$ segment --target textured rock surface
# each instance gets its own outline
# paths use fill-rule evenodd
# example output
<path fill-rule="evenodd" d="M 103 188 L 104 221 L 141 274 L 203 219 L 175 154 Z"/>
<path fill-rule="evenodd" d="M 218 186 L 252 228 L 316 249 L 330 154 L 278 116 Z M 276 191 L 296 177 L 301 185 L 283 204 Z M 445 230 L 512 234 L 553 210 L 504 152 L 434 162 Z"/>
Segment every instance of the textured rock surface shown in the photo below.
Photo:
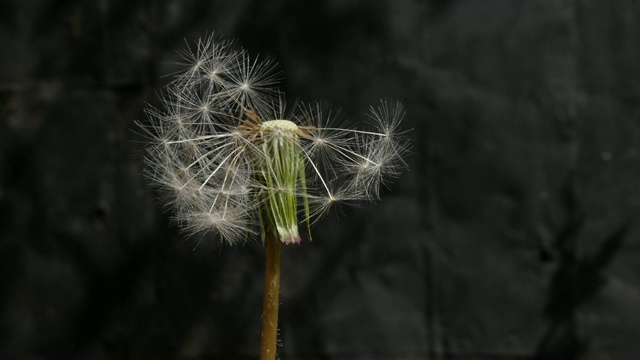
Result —
<path fill-rule="evenodd" d="M 144 102 L 152 102 L 185 41 L 213 32 L 238 41 L 252 52 L 276 55 L 286 76 L 283 88 L 291 98 L 331 101 L 353 119 L 381 97 L 403 98 L 408 109 L 405 127 L 413 129 L 411 169 L 385 191 L 381 203 L 356 209 L 344 208 L 315 229 L 314 242 L 284 249 L 281 334 L 283 358 L 636 359 L 640 357 L 640 277 L 638 212 L 640 205 L 640 6 L 637 1 L 314 1 L 234 1 L 101 2 L 7 1 L 0 8 L 0 208 L 0 358 L 254 358 L 258 349 L 263 257 L 256 243 L 237 248 L 220 247 L 208 237 L 183 240 L 141 177 L 143 145 L 132 121 L 144 119 Z"/>

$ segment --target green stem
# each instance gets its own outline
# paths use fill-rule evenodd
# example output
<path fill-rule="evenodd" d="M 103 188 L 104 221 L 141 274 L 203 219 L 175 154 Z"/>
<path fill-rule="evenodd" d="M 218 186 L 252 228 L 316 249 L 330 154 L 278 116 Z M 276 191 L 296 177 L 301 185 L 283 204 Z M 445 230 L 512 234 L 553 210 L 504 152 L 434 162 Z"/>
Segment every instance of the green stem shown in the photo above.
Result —
<path fill-rule="evenodd" d="M 280 281 L 280 241 L 276 231 L 268 228 L 265 235 L 266 261 L 266 268 L 263 307 L 262 328 L 262 333 L 260 353 L 260 360 L 275 360 L 277 343 Z"/>

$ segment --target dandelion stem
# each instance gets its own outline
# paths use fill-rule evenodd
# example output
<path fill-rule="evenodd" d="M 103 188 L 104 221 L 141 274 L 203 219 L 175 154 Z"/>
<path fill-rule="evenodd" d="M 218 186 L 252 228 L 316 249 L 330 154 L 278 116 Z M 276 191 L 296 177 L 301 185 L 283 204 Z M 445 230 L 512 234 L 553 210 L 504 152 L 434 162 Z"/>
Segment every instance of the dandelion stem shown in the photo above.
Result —
<path fill-rule="evenodd" d="M 266 249 L 266 268 L 263 307 L 262 332 L 260 354 L 260 360 L 274 360 L 276 355 L 278 327 L 279 293 L 280 289 L 280 239 L 274 228 L 267 228 L 264 245 Z"/>

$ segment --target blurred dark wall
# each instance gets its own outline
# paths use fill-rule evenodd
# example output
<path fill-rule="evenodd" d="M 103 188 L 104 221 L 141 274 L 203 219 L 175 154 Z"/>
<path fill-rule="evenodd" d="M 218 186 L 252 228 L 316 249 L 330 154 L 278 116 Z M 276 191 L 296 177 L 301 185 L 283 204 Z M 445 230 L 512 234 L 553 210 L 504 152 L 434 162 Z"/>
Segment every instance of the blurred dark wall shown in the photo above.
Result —
<path fill-rule="evenodd" d="M 178 233 L 142 176 L 143 138 L 135 132 L 134 120 L 144 121 L 145 102 L 157 103 L 155 93 L 165 82 L 186 42 L 213 33 L 237 40 L 253 54 L 275 55 L 286 77 L 281 87 L 291 98 L 331 101 L 354 120 L 381 97 L 402 98 L 407 108 L 405 129 L 413 129 L 410 170 L 384 190 L 382 202 L 360 208 L 341 208 L 315 228 L 314 241 L 284 249 L 280 355 L 284 359 L 640 359 L 640 249 L 638 219 L 640 204 L 640 2 L 631 0 L 557 1 L 250 1 L 11 1 L 0 5 L 0 359 L 94 359 L 255 358 L 260 334 L 263 253 L 256 241 L 240 247 L 221 246 L 209 237 L 186 239 Z"/>

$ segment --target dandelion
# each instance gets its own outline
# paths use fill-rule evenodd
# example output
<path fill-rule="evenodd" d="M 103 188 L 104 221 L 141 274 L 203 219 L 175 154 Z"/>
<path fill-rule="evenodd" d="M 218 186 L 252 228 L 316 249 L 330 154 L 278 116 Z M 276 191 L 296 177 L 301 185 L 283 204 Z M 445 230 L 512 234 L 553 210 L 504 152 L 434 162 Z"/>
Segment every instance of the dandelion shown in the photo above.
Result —
<path fill-rule="evenodd" d="M 152 180 L 175 213 L 175 221 L 188 233 L 212 232 L 231 245 L 259 233 L 267 252 L 267 282 L 265 286 L 265 315 L 263 319 L 263 345 L 260 358 L 273 358 L 275 354 L 279 276 L 279 243 L 294 244 L 301 242 L 301 231 L 311 238 L 310 227 L 335 204 L 379 199 L 379 187 L 406 166 L 402 158 L 408 144 L 398 129 L 404 113 L 401 103 L 384 101 L 368 110 L 368 127 L 357 129 L 342 128 L 337 123 L 338 115 L 327 106 L 317 103 L 300 103 L 288 112 L 282 94 L 275 88 L 279 78 L 273 59 L 251 59 L 245 50 L 236 48 L 233 43 L 210 37 L 198 41 L 194 49 L 188 48 L 184 53 L 180 70 L 161 96 L 163 109 L 147 108 L 149 123 L 142 126 L 152 142 L 148 148 L 146 175 Z"/>

